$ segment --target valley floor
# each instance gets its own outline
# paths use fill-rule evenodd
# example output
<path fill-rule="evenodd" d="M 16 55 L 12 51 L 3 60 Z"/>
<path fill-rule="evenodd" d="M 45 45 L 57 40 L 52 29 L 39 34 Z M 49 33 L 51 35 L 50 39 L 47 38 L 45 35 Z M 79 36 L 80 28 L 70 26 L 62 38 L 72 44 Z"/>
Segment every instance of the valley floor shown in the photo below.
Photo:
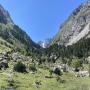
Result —
<path fill-rule="evenodd" d="M 13 82 L 14 80 L 13 84 L 16 88 L 16 90 L 90 90 L 90 78 L 88 77 L 75 77 L 75 75 L 69 73 L 65 73 L 61 76 L 59 77 L 63 80 L 65 81 L 63 83 L 57 82 L 55 75 L 53 78 L 45 78 L 45 76 L 49 76 L 49 71 L 46 69 L 39 68 L 37 73 L 33 74 L 32 73 L 28 73 L 24 74 L 25 73 L 16 73 L 16 71 L 13 77 Z M 0 71 L 0 88 L 3 88 L 8 86 L 8 80 L 9 76 L 10 72 L 9 74 L 10 69 L 6 70 L 4 70 Z M 35 81 L 41 81 L 41 85 L 38 87 L 35 85 Z"/>

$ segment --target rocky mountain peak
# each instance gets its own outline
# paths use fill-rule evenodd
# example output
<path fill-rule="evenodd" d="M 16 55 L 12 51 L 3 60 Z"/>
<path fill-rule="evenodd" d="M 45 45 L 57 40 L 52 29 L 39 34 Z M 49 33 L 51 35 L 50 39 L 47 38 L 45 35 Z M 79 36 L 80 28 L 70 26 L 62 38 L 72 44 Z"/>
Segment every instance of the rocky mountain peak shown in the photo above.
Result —
<path fill-rule="evenodd" d="M 41 47 L 45 48 L 49 47 L 50 44 L 52 40 L 53 39 L 49 38 L 42 41 L 39 41 L 38 43 Z"/>
<path fill-rule="evenodd" d="M 5 10 L 2 6 L 1 4 L 0 6 L 0 23 L 5 23 L 3 24 L 12 23 L 13 25 L 13 22 L 8 12 L 8 11 Z"/>

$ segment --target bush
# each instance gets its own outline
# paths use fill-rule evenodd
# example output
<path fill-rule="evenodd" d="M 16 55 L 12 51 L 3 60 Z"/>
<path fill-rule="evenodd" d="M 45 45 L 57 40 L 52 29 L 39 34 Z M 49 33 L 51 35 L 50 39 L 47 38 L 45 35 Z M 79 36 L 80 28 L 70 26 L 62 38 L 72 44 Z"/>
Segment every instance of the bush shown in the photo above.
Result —
<path fill-rule="evenodd" d="M 65 80 L 63 80 L 59 77 L 61 76 L 57 76 L 56 81 L 57 79 L 57 82 L 61 83 L 65 83 Z"/>
<path fill-rule="evenodd" d="M 62 74 L 61 70 L 58 68 L 57 67 L 54 71 L 55 74 L 61 76 Z"/>
<path fill-rule="evenodd" d="M 54 71 L 50 69 L 49 71 L 50 75 L 51 77 L 53 73 L 53 72 Z"/>
<path fill-rule="evenodd" d="M 72 63 L 72 67 L 75 68 L 75 71 L 79 71 L 79 68 L 83 67 L 82 66 L 82 61 L 80 60 L 73 60 Z"/>
<path fill-rule="evenodd" d="M 18 62 L 14 67 L 14 70 L 18 72 L 22 72 L 20 73 L 26 72 L 26 67 L 22 62 Z"/>
<path fill-rule="evenodd" d="M 29 71 L 30 70 L 34 72 L 37 71 L 36 67 L 34 66 L 36 65 L 30 65 L 29 67 Z"/>

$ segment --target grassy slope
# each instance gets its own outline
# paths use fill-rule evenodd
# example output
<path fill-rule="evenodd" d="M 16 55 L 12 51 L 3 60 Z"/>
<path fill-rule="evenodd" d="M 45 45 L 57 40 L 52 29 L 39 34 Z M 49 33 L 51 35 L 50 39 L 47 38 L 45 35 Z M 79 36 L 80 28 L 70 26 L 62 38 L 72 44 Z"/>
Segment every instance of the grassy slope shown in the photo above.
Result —
<path fill-rule="evenodd" d="M 17 90 L 90 90 L 90 78 L 88 77 L 78 77 L 78 78 L 73 75 L 69 73 L 64 73 L 61 78 L 66 81 L 64 82 L 66 83 L 60 83 L 56 81 L 56 78 L 49 78 L 47 79 L 44 77 L 49 75 L 49 74 L 48 70 L 39 69 L 38 73 L 37 73 L 34 75 L 30 73 L 26 74 L 19 73 L 15 73 L 14 78 L 13 76 L 14 82 L 14 84 L 17 88 Z M 8 84 L 7 79 L 8 81 L 8 73 L 10 69 L 9 69 L 5 71 L 0 71 L 0 87 L 6 87 Z M 36 88 L 33 84 L 36 80 L 37 82 L 37 80 L 41 80 L 42 84 L 40 88 Z"/>
<path fill-rule="evenodd" d="M 0 37 L 0 53 L 7 51 L 10 51 L 13 46 Z M 6 45 L 7 43 L 7 47 Z"/>

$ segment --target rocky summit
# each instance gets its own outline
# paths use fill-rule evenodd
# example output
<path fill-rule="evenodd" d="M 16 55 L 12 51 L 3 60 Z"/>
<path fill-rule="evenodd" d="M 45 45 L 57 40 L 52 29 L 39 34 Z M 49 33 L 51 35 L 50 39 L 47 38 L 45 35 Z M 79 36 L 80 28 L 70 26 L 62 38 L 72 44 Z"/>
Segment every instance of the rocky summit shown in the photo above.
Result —
<path fill-rule="evenodd" d="M 0 23 L 4 23 L 5 24 L 9 23 L 13 24 L 13 22 L 11 18 L 9 13 L 7 13 L 9 12 L 5 10 L 2 6 L 1 4 L 0 6 Z"/>

